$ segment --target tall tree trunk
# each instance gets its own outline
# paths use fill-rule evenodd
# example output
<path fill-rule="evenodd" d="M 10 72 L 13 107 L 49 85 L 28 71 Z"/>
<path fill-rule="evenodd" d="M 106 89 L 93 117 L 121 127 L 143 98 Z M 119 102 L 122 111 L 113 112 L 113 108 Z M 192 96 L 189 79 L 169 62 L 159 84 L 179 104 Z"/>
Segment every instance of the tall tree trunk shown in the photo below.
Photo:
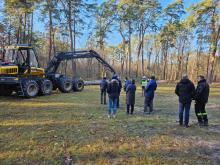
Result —
<path fill-rule="evenodd" d="M 73 1 L 69 0 L 68 3 L 68 23 L 69 29 L 70 43 L 70 47 L 71 51 L 74 51 L 74 40 L 73 36 L 72 21 L 72 4 L 71 2 Z M 76 67 L 75 62 L 76 61 L 72 60 L 72 72 L 74 75 L 74 77 L 76 73 L 75 70 L 76 72 Z"/>
<path fill-rule="evenodd" d="M 131 59 L 132 61 L 131 56 L 131 32 L 132 34 L 131 29 L 131 23 L 129 20 L 129 26 L 128 24 L 129 28 L 128 26 L 129 30 L 129 44 L 128 48 L 129 58 L 129 69 L 128 67 L 129 71 L 129 77 L 131 77 Z"/>
<path fill-rule="evenodd" d="M 31 21 L 31 16 L 32 15 L 28 14 L 27 21 L 27 40 L 26 40 L 29 45 L 30 43 L 30 35 Z"/>
<path fill-rule="evenodd" d="M 141 44 L 142 42 L 141 47 L 141 55 L 142 65 L 141 63 L 142 71 L 142 76 L 146 75 L 145 74 L 144 65 L 145 67 L 144 62 L 144 31 L 143 24 L 142 22 L 141 31 Z M 142 21 L 144 21 L 143 19 Z"/>
<path fill-rule="evenodd" d="M 217 30 L 215 30 L 215 23 L 213 20 L 212 22 L 214 22 L 212 25 L 213 27 L 214 25 L 213 30 L 212 38 L 211 42 L 212 41 L 211 45 L 211 49 L 209 57 L 208 72 L 207 78 L 208 82 L 208 83 L 212 83 L 214 71 L 214 67 L 216 55 L 218 41 L 219 39 L 220 29 L 220 25 L 219 25 Z"/>
<path fill-rule="evenodd" d="M 123 47 L 122 45 L 123 49 L 122 47 L 123 51 L 123 55 L 122 53 L 123 57 L 121 57 L 121 76 L 125 75 L 124 74 L 124 64 L 125 62 L 126 50 L 125 46 L 126 42 L 124 37 L 123 40 Z"/>
<path fill-rule="evenodd" d="M 23 32 L 23 37 L 22 35 L 23 41 L 22 39 L 23 43 L 26 43 L 26 29 L 27 25 L 26 27 L 27 23 L 27 14 L 25 11 L 24 15 L 24 19 Z"/>
<path fill-rule="evenodd" d="M 140 76 L 139 75 L 139 63 L 140 65 L 139 60 L 142 46 L 142 42 L 141 31 L 139 34 L 139 40 L 138 44 L 139 42 L 138 47 L 137 58 L 136 71 L 136 77 Z M 142 73 L 142 75 L 143 75 L 143 74 Z"/>
<path fill-rule="evenodd" d="M 200 62 L 201 52 L 202 46 L 200 45 L 201 43 L 202 42 L 198 42 L 199 45 L 198 46 L 196 54 L 196 69 L 197 67 L 196 74 L 197 78 L 198 77 L 200 70 Z"/>
<path fill-rule="evenodd" d="M 181 51 L 181 55 L 182 57 L 181 62 L 181 66 L 180 75 L 182 78 L 183 74 L 183 67 L 184 63 L 183 65 L 184 61 L 184 57 L 185 43 L 185 39 L 182 44 Z M 186 73 L 187 75 L 187 72 Z"/>
<path fill-rule="evenodd" d="M 52 46 L 53 50 L 53 54 L 57 53 L 56 52 L 55 38 L 55 30 L 53 30 L 52 37 L 52 42 L 53 48 Z"/>
<path fill-rule="evenodd" d="M 188 68 L 189 58 L 190 52 L 187 52 L 186 60 L 185 65 L 185 70 L 187 74 L 188 72 Z"/>
<path fill-rule="evenodd" d="M 30 42 L 32 45 L 33 35 L 33 22 L 34 16 L 34 12 L 32 12 L 31 15 L 31 25 L 30 38 Z"/>
<path fill-rule="evenodd" d="M 73 20 L 74 21 L 73 24 L 73 50 L 75 53 L 76 47 L 76 14 L 75 16 L 76 12 L 75 14 L 76 10 L 75 12 L 75 6 L 73 12 L 74 12 L 73 17 L 74 17 Z M 77 71 L 76 60 L 73 60 L 73 67 L 74 75 L 75 75 Z"/>
<path fill-rule="evenodd" d="M 11 43 L 11 16 L 9 16 L 9 24 L 8 37 L 8 45 L 12 44 Z"/>
<path fill-rule="evenodd" d="M 17 44 L 20 43 L 21 38 L 22 26 L 22 15 L 20 15 L 19 18 L 19 25 L 17 31 Z"/>
<path fill-rule="evenodd" d="M 48 12 L 49 18 L 49 61 L 51 59 L 52 53 L 52 40 L 53 26 L 53 22 L 52 18 L 53 20 L 52 16 L 51 1 L 52 0 L 48 0 L 47 3 L 50 7 L 49 8 Z"/>
<path fill-rule="evenodd" d="M 150 48 L 150 50 L 148 54 L 148 63 L 147 67 L 148 69 L 148 73 L 150 73 L 151 67 L 151 58 L 152 52 L 152 48 Z"/>
<path fill-rule="evenodd" d="M 163 77 L 162 75 L 163 80 L 166 80 L 166 76 L 167 72 L 166 73 L 167 69 L 167 62 L 168 58 L 167 60 L 168 54 L 168 45 L 167 40 L 164 44 L 163 53 Z"/>

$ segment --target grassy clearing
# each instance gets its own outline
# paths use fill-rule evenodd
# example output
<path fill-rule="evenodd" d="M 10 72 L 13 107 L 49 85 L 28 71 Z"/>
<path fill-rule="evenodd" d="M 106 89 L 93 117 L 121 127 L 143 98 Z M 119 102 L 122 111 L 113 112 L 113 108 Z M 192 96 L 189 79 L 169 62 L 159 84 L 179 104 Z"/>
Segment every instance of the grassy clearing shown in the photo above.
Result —
<path fill-rule="evenodd" d="M 149 116 L 144 116 L 142 112 L 143 106 L 143 99 L 140 95 L 140 89 L 138 90 L 134 117 L 125 115 L 125 96 L 122 92 L 121 101 L 121 107 L 118 111 L 117 118 L 112 120 L 107 119 L 107 107 L 99 104 L 99 91 L 97 87 L 86 87 L 85 91 L 79 93 L 63 94 L 55 93 L 51 96 L 40 97 L 33 99 L 26 100 L 15 97 L 0 98 L 0 164 L 65 164 L 66 157 L 72 159 L 74 164 L 170 164 L 209 164 L 218 163 L 219 159 L 218 154 L 220 150 L 220 119 L 220 88 L 216 85 L 211 91 L 211 96 L 207 109 L 210 120 L 210 124 L 209 128 L 200 128 L 194 124 L 196 121 L 193 106 L 191 112 L 191 127 L 187 129 L 178 126 L 176 122 L 177 114 L 177 99 L 174 93 L 174 86 L 159 86 L 155 102 L 155 113 Z"/>

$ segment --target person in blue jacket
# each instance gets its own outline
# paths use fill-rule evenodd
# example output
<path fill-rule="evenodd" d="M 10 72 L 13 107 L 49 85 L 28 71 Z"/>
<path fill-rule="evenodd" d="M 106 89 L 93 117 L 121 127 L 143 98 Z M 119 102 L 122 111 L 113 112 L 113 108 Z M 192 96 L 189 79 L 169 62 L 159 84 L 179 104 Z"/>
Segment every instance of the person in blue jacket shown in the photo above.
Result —
<path fill-rule="evenodd" d="M 144 105 L 144 113 L 147 114 L 151 114 L 149 113 L 153 112 L 153 102 L 155 90 L 157 89 L 157 84 L 155 78 L 155 76 L 151 76 L 151 77 L 145 88 L 144 94 L 145 98 Z"/>
<path fill-rule="evenodd" d="M 128 85 L 132 83 L 132 81 L 127 78 L 129 77 L 125 77 L 124 86 L 124 88 L 123 86 L 125 93 L 126 91 L 126 89 Z"/>

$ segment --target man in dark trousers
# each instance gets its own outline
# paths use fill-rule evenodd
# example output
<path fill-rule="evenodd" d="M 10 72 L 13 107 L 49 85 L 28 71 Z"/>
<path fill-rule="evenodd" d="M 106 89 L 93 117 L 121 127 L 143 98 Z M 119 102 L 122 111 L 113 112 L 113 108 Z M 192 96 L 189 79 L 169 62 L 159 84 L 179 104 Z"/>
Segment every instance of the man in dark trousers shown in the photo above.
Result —
<path fill-rule="evenodd" d="M 109 103 L 108 110 L 108 118 L 111 118 L 111 115 L 114 119 L 116 117 L 117 107 L 117 99 L 118 101 L 120 91 L 119 84 L 118 80 L 114 79 L 112 79 L 110 83 L 109 82 L 107 90 L 109 97 L 109 101 L 108 105 Z"/>
<path fill-rule="evenodd" d="M 151 76 L 151 77 L 145 88 L 144 95 L 145 95 L 144 108 L 144 113 L 147 114 L 151 114 L 149 113 L 153 112 L 153 102 L 155 90 L 157 89 L 157 84 L 155 78 L 155 76 Z M 148 109 L 149 106 L 149 111 Z"/>
<path fill-rule="evenodd" d="M 133 79 L 131 84 L 128 84 L 126 90 L 126 99 L 127 109 L 127 113 L 128 115 L 130 111 L 131 116 L 132 115 L 134 111 L 135 99 L 135 95 L 136 89 L 135 80 Z M 131 107 L 131 111 L 130 109 Z"/>
<path fill-rule="evenodd" d="M 185 110 L 185 114 L 184 125 L 185 127 L 189 127 L 189 117 L 190 109 L 193 96 L 194 98 L 195 91 L 195 87 L 193 83 L 189 80 L 187 75 L 184 75 L 182 79 L 176 86 L 175 92 L 179 98 L 179 123 L 182 127 L 183 125 L 183 114 Z"/>
<path fill-rule="evenodd" d="M 201 126 L 208 126 L 208 119 L 207 114 L 205 108 L 207 101 L 208 103 L 209 91 L 209 85 L 206 81 L 206 80 L 203 75 L 199 75 L 201 76 L 198 76 L 198 84 L 196 90 L 194 100 L 195 98 L 195 112 L 198 120 L 198 124 Z"/>
<path fill-rule="evenodd" d="M 101 104 L 103 104 L 103 98 L 104 100 L 104 104 L 106 104 L 106 95 L 108 84 L 107 79 L 106 81 L 106 77 L 103 77 L 103 78 L 100 83 L 101 98 Z"/>

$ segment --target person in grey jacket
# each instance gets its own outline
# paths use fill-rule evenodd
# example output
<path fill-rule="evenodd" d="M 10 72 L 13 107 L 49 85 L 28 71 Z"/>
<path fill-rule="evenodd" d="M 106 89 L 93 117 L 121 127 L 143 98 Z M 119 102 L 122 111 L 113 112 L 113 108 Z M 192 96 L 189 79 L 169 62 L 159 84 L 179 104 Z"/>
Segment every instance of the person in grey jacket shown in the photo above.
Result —
<path fill-rule="evenodd" d="M 136 89 L 135 80 L 132 80 L 132 83 L 127 86 L 126 91 L 126 98 L 127 110 L 127 114 L 133 114 L 134 110 L 135 100 L 135 95 Z"/>

